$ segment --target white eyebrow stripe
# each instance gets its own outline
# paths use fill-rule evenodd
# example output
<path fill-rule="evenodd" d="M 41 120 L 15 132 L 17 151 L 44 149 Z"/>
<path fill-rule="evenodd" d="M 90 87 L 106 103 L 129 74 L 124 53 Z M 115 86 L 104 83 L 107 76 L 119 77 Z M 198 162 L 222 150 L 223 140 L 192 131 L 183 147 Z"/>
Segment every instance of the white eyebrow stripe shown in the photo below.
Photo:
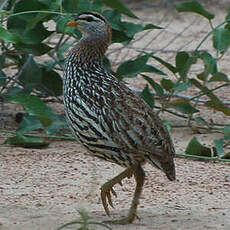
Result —
<path fill-rule="evenodd" d="M 96 21 L 101 20 L 99 18 L 92 15 L 80 15 L 78 19 L 82 20 L 80 19 L 85 20 L 89 17 L 92 17 L 94 21 L 95 20 Z"/>
<path fill-rule="evenodd" d="M 99 21 L 97 20 L 101 21 L 100 20 L 104 22 L 106 22 L 104 18 L 102 16 L 95 14 L 94 14 L 90 12 L 86 12 L 78 15 L 78 19 L 82 20 L 80 19 L 84 20 L 88 17 L 92 17 L 94 19 L 92 20 Z"/>

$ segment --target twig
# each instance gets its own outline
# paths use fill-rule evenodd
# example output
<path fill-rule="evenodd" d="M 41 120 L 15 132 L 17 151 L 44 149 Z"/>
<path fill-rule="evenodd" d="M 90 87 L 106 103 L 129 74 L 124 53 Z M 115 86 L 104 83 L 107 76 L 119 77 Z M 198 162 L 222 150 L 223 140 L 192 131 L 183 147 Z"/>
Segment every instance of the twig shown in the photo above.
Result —
<path fill-rule="evenodd" d="M 201 99 L 199 99 L 200 95 L 201 94 L 201 96 L 206 95 L 203 93 L 200 93 L 198 97 L 198 95 L 193 97 L 187 96 L 189 95 L 179 94 L 173 94 L 174 97 L 177 97 L 187 99 L 191 101 L 195 101 L 201 103 L 205 103 L 209 100 Z M 220 88 L 229 86 L 230 84 L 230 83 L 226 83 L 220 86 L 218 86 L 211 90 L 209 91 L 214 91 Z M 141 90 L 136 88 L 130 87 L 130 89 L 136 93 L 140 93 L 143 91 Z M 222 103 L 226 105 L 230 105 L 230 101 L 222 101 Z M 150 90 L 150 93 L 154 95 L 156 95 L 154 91 L 152 90 Z"/>
<path fill-rule="evenodd" d="M 230 162 L 230 159 L 224 159 L 217 157 L 213 157 L 201 156 L 195 155 L 185 154 L 181 154 L 177 153 L 176 156 L 181 157 L 185 157 L 197 159 L 204 160 L 214 161 L 225 162 Z"/>
<path fill-rule="evenodd" d="M 58 139 L 71 140 L 75 140 L 76 138 L 72 136 L 63 136 L 49 135 L 45 135 L 29 134 L 23 134 L 24 136 L 33 137 L 47 138 L 52 139 Z M 16 135 L 16 131 L 13 131 L 4 129 L 0 129 L 0 132 L 7 133 L 14 135 Z"/>
<path fill-rule="evenodd" d="M 4 101 L 3 97 L 0 96 L 1 111 L 0 114 L 0 121 L 2 128 L 5 128 L 4 115 L 5 110 L 4 112 L 5 105 L 4 107 Z"/>

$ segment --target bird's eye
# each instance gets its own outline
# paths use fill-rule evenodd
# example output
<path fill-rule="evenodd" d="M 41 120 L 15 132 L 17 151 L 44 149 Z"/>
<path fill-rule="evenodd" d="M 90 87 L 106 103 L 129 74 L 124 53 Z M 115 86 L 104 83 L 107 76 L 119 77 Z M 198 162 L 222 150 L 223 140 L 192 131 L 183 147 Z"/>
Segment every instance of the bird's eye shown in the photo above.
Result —
<path fill-rule="evenodd" d="M 85 20 L 89 22 L 91 22 L 95 20 L 91 17 L 86 17 Z"/>

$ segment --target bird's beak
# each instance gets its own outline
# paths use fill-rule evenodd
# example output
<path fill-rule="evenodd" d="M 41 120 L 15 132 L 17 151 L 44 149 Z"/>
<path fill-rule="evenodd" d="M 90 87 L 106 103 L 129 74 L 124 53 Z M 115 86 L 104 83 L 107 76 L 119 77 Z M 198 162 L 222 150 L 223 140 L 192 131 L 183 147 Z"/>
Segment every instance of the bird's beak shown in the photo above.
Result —
<path fill-rule="evenodd" d="M 67 23 L 66 26 L 74 27 L 78 25 L 77 24 L 75 20 L 73 19 Z"/>

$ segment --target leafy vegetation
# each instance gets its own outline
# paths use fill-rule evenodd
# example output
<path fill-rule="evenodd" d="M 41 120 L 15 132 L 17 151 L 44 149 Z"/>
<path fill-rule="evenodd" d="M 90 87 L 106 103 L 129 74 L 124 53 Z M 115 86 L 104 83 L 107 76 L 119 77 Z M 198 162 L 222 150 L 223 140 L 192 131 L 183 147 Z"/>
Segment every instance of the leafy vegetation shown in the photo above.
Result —
<path fill-rule="evenodd" d="M 100 229 L 107 229 L 112 230 L 112 228 L 107 225 L 106 224 L 95 221 L 93 221 L 91 217 L 87 215 L 87 213 L 83 210 L 79 211 L 78 211 L 80 215 L 80 219 L 78 220 L 72 221 L 61 226 L 56 230 L 68 229 L 67 228 L 68 226 L 75 225 L 82 225 L 76 230 L 94 230 L 89 226 L 93 226 L 97 225 L 100 226 Z"/>
<path fill-rule="evenodd" d="M 121 19 L 123 14 L 137 21 L 137 17 L 125 6 L 118 0 L 76 0 L 18 0 L 20 1 L 10 0 L 3 3 L 0 9 L 0 41 L 1 45 L 0 62 L 0 100 L 3 104 L 7 102 L 20 104 L 25 110 L 22 120 L 13 136 L 7 139 L 4 143 L 26 147 L 44 147 L 49 144 L 48 137 L 56 134 L 65 127 L 65 120 L 63 116 L 55 113 L 51 107 L 46 104 L 47 98 L 51 99 L 55 102 L 61 103 L 62 87 L 62 70 L 65 58 L 64 54 L 73 44 L 74 40 L 79 39 L 81 35 L 79 31 L 65 26 L 72 13 L 77 13 L 86 10 L 93 10 L 102 13 L 110 22 L 113 32 L 113 43 L 119 43 L 124 47 L 131 42 L 136 34 L 145 30 L 162 29 L 161 27 L 151 24 L 144 25 Z M 208 99 L 203 105 L 209 108 L 222 113 L 226 116 L 230 116 L 230 108 L 218 98 L 214 91 L 230 85 L 228 74 L 218 71 L 218 65 L 230 45 L 230 8 L 227 13 L 224 22 L 214 28 L 212 21 L 216 17 L 196 1 L 187 1 L 174 6 L 180 12 L 196 13 L 208 20 L 210 27 L 210 32 L 206 34 L 195 50 L 191 52 L 179 51 L 175 56 L 175 65 L 171 64 L 152 53 L 140 52 L 139 56 L 134 59 L 123 61 L 118 67 L 114 73 L 120 79 L 142 76 L 148 84 L 140 94 L 151 107 L 159 108 L 159 112 L 167 112 L 186 119 L 189 127 L 198 126 L 210 131 L 218 129 L 223 132 L 223 137 L 213 141 L 213 147 L 209 148 L 202 145 L 195 136 L 188 145 L 185 154 L 201 158 L 222 159 L 230 158 L 230 153 L 224 151 L 224 146 L 230 142 L 230 123 L 221 127 L 200 117 L 199 99 L 205 95 Z M 203 62 L 204 70 L 193 78 L 190 73 L 191 67 L 201 60 Z M 190 88 L 196 88 L 198 92 L 195 97 L 179 98 L 174 96 L 179 93 L 184 92 Z M 210 36 L 212 38 L 215 54 L 200 49 Z M 171 72 L 175 80 L 169 79 L 167 74 L 153 65 L 154 61 L 159 63 Z M 150 73 L 161 75 L 161 81 L 157 82 L 148 75 Z M 104 59 L 107 68 L 111 68 L 108 59 Z M 41 136 L 30 133 L 38 130 L 42 133 Z M 7 71 L 9 68 L 13 69 L 13 75 L 9 75 Z M 210 87 L 213 82 L 219 83 L 215 88 Z M 160 99 L 160 105 L 156 103 L 156 99 Z M 164 122 L 170 128 L 169 121 Z M 60 137 L 57 138 L 69 138 L 68 136 Z"/>

